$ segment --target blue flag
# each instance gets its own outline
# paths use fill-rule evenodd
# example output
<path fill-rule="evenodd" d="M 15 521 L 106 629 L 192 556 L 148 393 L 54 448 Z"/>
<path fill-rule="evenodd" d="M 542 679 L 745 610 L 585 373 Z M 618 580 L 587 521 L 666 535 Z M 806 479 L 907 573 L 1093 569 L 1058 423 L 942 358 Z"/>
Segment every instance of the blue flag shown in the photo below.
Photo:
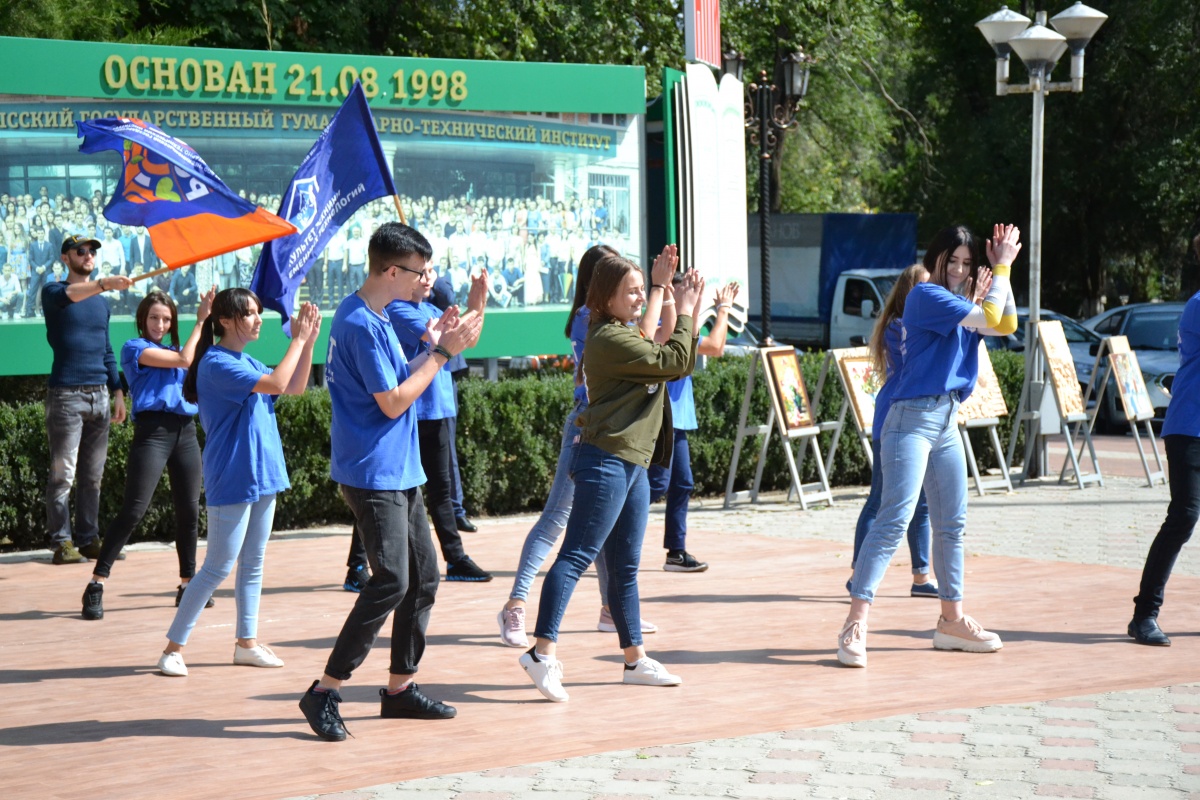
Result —
<path fill-rule="evenodd" d="M 284 330 L 290 334 L 289 320 L 299 287 L 310 266 L 338 230 L 357 209 L 373 199 L 396 194 L 389 165 L 383 153 L 361 85 L 357 80 L 343 104 L 305 157 L 283 197 L 278 215 L 296 226 L 299 232 L 267 243 L 262 249 L 250 287 L 267 307 L 277 311 L 284 317 Z"/>

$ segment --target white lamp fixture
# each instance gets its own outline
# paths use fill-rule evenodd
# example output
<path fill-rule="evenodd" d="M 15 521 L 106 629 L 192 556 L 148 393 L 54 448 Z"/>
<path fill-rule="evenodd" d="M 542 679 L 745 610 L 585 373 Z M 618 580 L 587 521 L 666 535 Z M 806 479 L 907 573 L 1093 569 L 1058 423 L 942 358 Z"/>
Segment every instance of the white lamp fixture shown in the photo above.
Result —
<path fill-rule="evenodd" d="M 1071 71 L 1072 91 L 1077 92 L 1081 91 L 1084 74 L 1084 52 L 1087 45 L 1107 19 L 1108 16 L 1077 1 L 1073 6 L 1053 17 L 1050 21 L 1052 26 L 1065 37 L 1072 54 Z"/>

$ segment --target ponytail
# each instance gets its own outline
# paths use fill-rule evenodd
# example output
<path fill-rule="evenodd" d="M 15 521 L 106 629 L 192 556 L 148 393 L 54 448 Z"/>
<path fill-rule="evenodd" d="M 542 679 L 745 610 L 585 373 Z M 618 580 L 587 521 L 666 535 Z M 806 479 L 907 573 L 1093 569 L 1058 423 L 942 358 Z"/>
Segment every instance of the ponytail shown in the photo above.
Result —
<path fill-rule="evenodd" d="M 211 314 L 202 324 L 200 337 L 193 357 L 186 374 L 183 385 L 183 397 L 187 402 L 194 403 L 198 402 L 197 383 L 197 375 L 200 362 L 206 352 L 214 343 L 214 319 Z"/>

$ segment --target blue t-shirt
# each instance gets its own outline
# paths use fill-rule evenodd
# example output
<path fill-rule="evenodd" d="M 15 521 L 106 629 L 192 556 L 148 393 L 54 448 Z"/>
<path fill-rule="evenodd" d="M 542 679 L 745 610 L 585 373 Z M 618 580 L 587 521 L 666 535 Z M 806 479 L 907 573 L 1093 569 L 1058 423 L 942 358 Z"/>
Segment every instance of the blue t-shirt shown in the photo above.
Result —
<path fill-rule="evenodd" d="M 692 375 L 687 376 L 667 383 L 667 388 L 672 410 L 672 424 L 674 429 L 688 431 L 698 429 L 693 392 Z"/>
<path fill-rule="evenodd" d="M 390 320 L 373 312 L 357 294 L 351 294 L 339 305 L 331 327 L 326 366 L 326 376 L 332 403 L 331 442 L 331 478 L 337 483 L 361 489 L 384 491 L 408 490 L 425 483 L 426 478 L 421 466 L 414 404 L 396 419 L 386 417 L 373 394 L 393 389 L 409 376 L 409 368 Z"/>
<path fill-rule="evenodd" d="M 275 417 L 274 396 L 252 392 L 260 377 L 272 371 L 251 356 L 214 345 L 202 357 L 197 369 L 197 387 L 199 414 L 206 436 L 203 452 L 203 471 L 207 505 L 216 506 L 256 502 L 261 498 L 290 488 L 281 442 Z"/>
<path fill-rule="evenodd" d="M 571 324 L 570 335 L 573 356 L 577 371 L 582 371 L 584 345 L 589 325 L 589 309 L 585 306 L 581 306 L 576 312 Z M 586 381 L 581 381 L 574 389 L 574 400 L 576 404 L 587 401 Z"/>
<path fill-rule="evenodd" d="M 177 352 L 178 348 L 155 343 L 145 338 L 136 338 L 127 341 L 121 350 L 121 365 L 132 396 L 134 417 L 143 412 L 166 412 L 189 416 L 195 415 L 198 410 L 196 405 L 188 402 L 183 398 L 182 389 L 186 370 L 181 368 L 166 368 L 141 365 L 139 361 L 141 354 L 148 349 L 162 349 Z"/>
<path fill-rule="evenodd" d="M 900 319 L 894 319 L 884 331 L 884 340 L 888 355 L 888 362 L 890 366 L 883 385 L 875 397 L 874 413 L 872 423 L 872 436 L 876 437 L 881 434 L 883 425 L 892 402 L 896 381 L 892 379 L 898 374 L 903 363 L 904 355 L 902 344 L 903 327 Z"/>
<path fill-rule="evenodd" d="M 48 385 L 52 387 L 106 385 L 111 392 L 121 388 L 116 360 L 109 337 L 110 310 L 105 298 L 96 295 L 73 303 L 67 293 L 68 283 L 51 281 L 43 286 L 41 293 L 47 340 L 54 354 Z"/>
<path fill-rule="evenodd" d="M 955 391 L 960 392 L 960 399 L 965 400 L 973 390 L 978 376 L 978 352 L 979 334 L 958 324 L 976 308 L 972 303 L 934 283 L 919 283 L 908 294 L 902 321 L 900 345 L 902 356 L 900 370 L 893 380 L 896 384 L 892 396 L 893 401 L 946 394 Z"/>
<path fill-rule="evenodd" d="M 387 306 L 386 310 L 405 358 L 411 361 L 426 349 L 422 339 L 426 332 L 428 320 L 441 318 L 442 311 L 429 302 L 416 303 L 404 301 L 394 301 Z M 446 419 L 457 415 L 456 397 L 452 377 L 447 364 L 440 368 L 430 384 L 414 403 L 418 420 L 426 421 Z"/>
<path fill-rule="evenodd" d="M 1162 436 L 1175 434 L 1200 437 L 1200 291 L 1189 299 L 1181 317 L 1178 334 L 1180 365 L 1171 387 L 1171 397 L 1162 430 Z"/>

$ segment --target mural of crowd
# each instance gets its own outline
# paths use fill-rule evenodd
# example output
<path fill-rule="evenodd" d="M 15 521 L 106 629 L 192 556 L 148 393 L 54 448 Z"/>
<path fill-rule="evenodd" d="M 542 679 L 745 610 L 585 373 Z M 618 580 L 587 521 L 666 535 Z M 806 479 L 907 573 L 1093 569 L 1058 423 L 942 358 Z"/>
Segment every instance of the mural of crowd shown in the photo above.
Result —
<path fill-rule="evenodd" d="M 623 252 L 629 250 L 629 220 L 624 212 L 611 210 L 600 195 L 556 201 L 543 197 L 456 196 L 439 199 L 429 196 L 414 198 L 401 195 L 401 203 L 409 223 L 424 233 L 434 247 L 434 268 L 449 279 L 461 302 L 465 302 L 471 279 L 486 268 L 489 274 L 489 305 L 502 308 L 568 303 L 572 295 L 575 266 L 583 252 L 595 244 L 606 243 Z M 0 320 L 40 317 L 40 289 L 45 283 L 63 278 L 59 249 L 64 237 L 80 233 L 102 242 L 94 279 L 116 274 L 134 278 L 162 267 L 145 230 L 111 223 L 102 216 L 105 199 L 98 189 L 89 197 L 54 195 L 42 186 L 36 195 L 0 195 Z M 397 219 L 394 200 L 386 198 L 367 203 L 340 229 L 311 268 L 300 298 L 330 308 L 360 285 L 365 277 L 367 243 L 379 224 Z M 133 291 L 106 293 L 113 315 L 132 315 L 144 293 L 155 287 L 170 294 L 183 314 L 195 311 L 201 288 L 248 286 L 261 248 L 255 245 L 139 282 Z M 273 212 L 280 207 L 280 196 L 239 192 L 248 199 Z"/>

